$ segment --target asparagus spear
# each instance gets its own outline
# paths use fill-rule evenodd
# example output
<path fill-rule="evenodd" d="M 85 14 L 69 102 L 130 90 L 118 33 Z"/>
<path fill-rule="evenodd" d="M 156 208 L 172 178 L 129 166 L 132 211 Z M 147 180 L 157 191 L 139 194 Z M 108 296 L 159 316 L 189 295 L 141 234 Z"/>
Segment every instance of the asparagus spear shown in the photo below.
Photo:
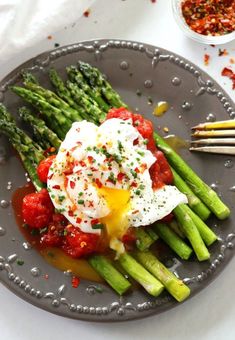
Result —
<path fill-rule="evenodd" d="M 192 210 L 195 211 L 198 216 L 203 220 L 207 220 L 210 215 L 210 211 L 207 207 L 193 192 L 190 188 L 185 182 L 172 167 L 171 168 L 173 175 L 174 180 L 174 184 L 180 191 L 186 195 L 188 199 L 188 203 Z"/>
<path fill-rule="evenodd" d="M 215 191 L 214 191 L 197 176 L 197 175 L 175 151 L 156 133 L 154 133 L 154 138 L 158 148 L 162 150 L 167 158 L 169 162 L 174 168 L 185 180 L 188 185 L 192 190 L 208 207 L 219 219 L 225 219 L 230 215 L 230 211 L 228 207 L 222 202 L 218 196 Z"/>
<path fill-rule="evenodd" d="M 120 295 L 124 294 L 131 286 L 130 282 L 114 267 L 108 259 L 103 256 L 97 255 L 93 256 L 88 259 L 89 264 L 99 273 L 101 277 L 103 277 L 114 290 Z"/>
<path fill-rule="evenodd" d="M 144 267 L 149 271 L 158 279 L 159 279 L 168 291 L 177 301 L 181 302 L 185 300 L 189 295 L 190 293 L 190 289 L 179 279 L 162 264 L 151 252 L 137 252 L 136 255 L 137 258 Z"/>
<path fill-rule="evenodd" d="M 16 150 L 18 152 L 22 162 L 24 164 L 25 168 L 29 175 L 36 189 L 39 190 L 44 186 L 39 180 L 37 174 L 36 168 L 36 164 L 40 162 L 43 158 L 43 154 L 39 147 L 40 146 L 36 147 L 32 140 L 26 134 L 25 137 L 23 131 L 16 127 L 15 123 L 11 122 L 7 122 L 6 120 L 0 120 L 0 131 L 6 135 L 9 139 L 12 145 Z"/>
<path fill-rule="evenodd" d="M 121 100 L 121 98 L 116 91 L 114 91 L 110 84 L 108 82 L 97 68 L 93 67 L 90 65 L 79 60 L 78 65 L 80 70 L 84 76 L 88 81 L 92 87 L 98 87 L 103 95 L 111 105 L 113 107 L 127 107 L 125 103 Z"/>
<path fill-rule="evenodd" d="M 100 93 L 95 87 L 91 88 L 86 81 L 82 74 L 78 69 L 77 67 L 72 65 L 72 66 L 66 68 L 68 76 L 70 80 L 70 81 L 75 83 L 90 97 L 95 101 L 102 110 L 106 112 L 109 110 L 110 106 L 105 102 Z"/>
<path fill-rule="evenodd" d="M 141 228 L 137 228 L 136 230 L 136 234 L 137 238 L 136 243 L 137 248 L 141 251 L 145 251 L 145 250 L 149 249 L 149 248 L 155 241 L 145 230 Z"/>
<path fill-rule="evenodd" d="M 30 103 L 36 108 L 44 115 L 46 116 L 47 120 L 50 125 L 51 129 L 57 133 L 62 140 L 65 136 L 68 130 L 70 129 L 72 122 L 63 115 L 59 109 L 51 105 L 44 100 L 44 98 L 37 94 L 27 89 L 21 87 L 15 86 L 14 86 L 10 88 L 12 89 L 12 90 L 26 101 Z"/>
<path fill-rule="evenodd" d="M 189 214 L 185 211 L 184 206 L 185 205 L 181 204 L 174 209 L 174 213 L 178 222 L 183 230 L 186 236 L 189 240 L 194 250 L 199 261 L 203 261 L 208 259 L 210 258 L 210 254 L 203 241 L 198 230 Z"/>
<path fill-rule="evenodd" d="M 213 231 L 201 220 L 199 216 L 194 213 L 187 205 L 182 205 L 182 209 L 184 209 L 185 213 L 189 215 L 196 226 L 203 240 L 207 246 L 211 245 L 213 243 L 217 240 L 217 237 Z"/>
<path fill-rule="evenodd" d="M 146 231 L 153 240 L 155 241 L 159 239 L 159 237 L 156 233 L 152 228 L 146 228 Z"/>
<path fill-rule="evenodd" d="M 90 97 L 86 95 L 86 94 L 83 90 L 76 86 L 77 85 L 71 82 L 72 81 L 67 81 L 66 84 L 67 88 L 69 89 L 72 96 L 75 102 L 83 107 L 86 114 L 85 118 L 89 120 L 93 117 L 94 117 L 96 122 L 101 122 L 105 119 L 106 114 L 101 111 L 96 102 L 92 101 Z"/>
<path fill-rule="evenodd" d="M 118 260 L 121 265 L 125 271 L 141 285 L 145 288 L 145 289 L 150 295 L 157 296 L 163 291 L 164 287 L 160 281 L 159 281 L 153 276 L 140 264 L 130 255 L 126 253 L 120 255 L 119 260 Z"/>
<path fill-rule="evenodd" d="M 163 239 L 166 244 L 179 256 L 183 259 L 188 260 L 192 253 L 192 249 L 174 232 L 167 224 L 160 223 L 156 223 L 153 227 L 154 229 L 161 239 Z"/>
<path fill-rule="evenodd" d="M 49 72 L 49 76 L 52 83 L 59 97 L 60 97 L 66 101 L 70 106 L 78 111 L 80 116 L 84 119 L 87 119 L 87 115 L 85 110 L 73 100 L 71 93 L 65 85 L 62 79 L 59 75 L 55 69 L 51 68 Z M 90 116 L 90 120 L 93 120 L 92 116 Z"/>
<path fill-rule="evenodd" d="M 66 102 L 55 94 L 54 92 L 44 88 L 39 85 L 29 82 L 24 82 L 25 86 L 31 91 L 36 93 L 42 97 L 50 104 L 60 109 L 64 115 L 70 119 L 72 121 L 81 121 L 82 119 L 78 111 L 74 109 Z"/>
<path fill-rule="evenodd" d="M 22 73 L 21 71 L 21 74 L 23 78 L 24 83 L 28 83 L 28 82 L 36 84 L 39 84 L 37 79 L 32 73 L 27 71 L 23 71 Z"/>
<path fill-rule="evenodd" d="M 39 118 L 32 112 L 27 108 L 23 107 L 19 109 L 19 113 L 22 119 L 26 122 L 30 123 L 34 130 L 38 134 L 45 140 L 49 143 L 49 146 L 52 146 L 58 149 L 61 143 L 61 141 L 53 131 L 49 129 L 43 120 Z"/>
<path fill-rule="evenodd" d="M 180 227 L 177 222 L 176 220 L 172 220 L 169 224 L 170 227 L 180 238 L 185 239 L 185 236 L 183 232 L 180 228 Z"/>

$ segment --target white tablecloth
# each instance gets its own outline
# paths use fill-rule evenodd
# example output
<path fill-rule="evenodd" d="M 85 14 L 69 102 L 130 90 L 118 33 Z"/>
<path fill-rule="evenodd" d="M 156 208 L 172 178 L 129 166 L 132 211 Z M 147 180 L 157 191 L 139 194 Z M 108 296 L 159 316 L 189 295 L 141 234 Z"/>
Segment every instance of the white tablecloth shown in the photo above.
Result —
<path fill-rule="evenodd" d="M 174 309 L 159 315 L 145 319 L 126 323 L 112 324 L 103 324 L 82 322 L 58 317 L 34 307 L 20 299 L 0 285 L 0 339 L 5 340 L 47 340 L 54 339 L 58 340 L 71 339 L 129 339 L 178 339 L 182 340 L 201 339 L 224 339 L 229 340 L 235 339 L 235 303 L 233 299 L 235 294 L 234 274 L 235 270 L 235 263 L 233 259 L 220 276 L 207 288 L 190 300 Z M 35 55 L 53 47 L 57 43 L 62 45 L 94 38 L 110 38 L 127 39 L 145 42 L 169 49 L 189 59 L 205 70 L 219 82 L 234 100 L 235 96 L 230 80 L 220 76 L 222 67 L 229 65 L 229 58 L 235 57 L 235 42 L 222 46 L 230 52 L 228 56 L 218 57 L 218 47 L 204 46 L 190 40 L 184 36 L 176 25 L 173 19 L 170 6 L 170 0 L 157 0 L 156 4 L 148 0 L 99 0 L 92 6 L 89 17 L 83 17 L 76 22 L 67 27 L 62 27 L 60 32 L 55 33 L 49 32 L 51 39 L 47 39 L 48 33 L 45 33 L 45 40 L 11 59 L 5 64 L 1 63 L 0 74 L 1 78 L 22 62 Z M 211 57 L 208 67 L 204 65 L 203 57 L 207 52 Z"/>

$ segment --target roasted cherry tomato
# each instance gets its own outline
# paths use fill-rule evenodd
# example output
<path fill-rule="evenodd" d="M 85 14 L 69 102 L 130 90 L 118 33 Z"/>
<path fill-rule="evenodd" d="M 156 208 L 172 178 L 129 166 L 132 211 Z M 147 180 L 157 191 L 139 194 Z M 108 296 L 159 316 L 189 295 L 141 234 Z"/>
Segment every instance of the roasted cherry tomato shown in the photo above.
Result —
<path fill-rule="evenodd" d="M 77 258 L 79 258 L 87 255 L 95 251 L 96 251 L 99 239 L 99 235 L 90 233 L 85 233 L 83 232 L 78 228 L 71 225 L 65 228 L 65 235 L 64 242 L 62 248 L 66 253 L 72 257 Z"/>
<path fill-rule="evenodd" d="M 39 178 L 41 182 L 46 183 L 47 183 L 47 181 L 48 173 L 53 161 L 56 156 L 55 155 L 51 155 L 53 156 L 50 156 L 40 162 L 37 168 L 37 173 Z"/>
<path fill-rule="evenodd" d="M 54 208 L 47 190 L 43 188 L 40 192 L 36 193 L 32 193 L 25 196 L 23 200 L 22 209 L 22 215 L 25 223 L 29 225 L 30 227 L 35 228 L 42 228 L 48 226 L 48 225 L 52 219 Z"/>

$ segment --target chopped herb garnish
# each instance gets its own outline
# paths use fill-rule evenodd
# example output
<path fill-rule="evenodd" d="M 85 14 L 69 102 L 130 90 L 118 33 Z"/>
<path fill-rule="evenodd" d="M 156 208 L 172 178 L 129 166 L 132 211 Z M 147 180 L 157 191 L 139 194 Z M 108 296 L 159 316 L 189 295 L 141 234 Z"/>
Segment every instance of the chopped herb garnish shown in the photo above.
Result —
<path fill-rule="evenodd" d="M 31 231 L 31 235 L 34 236 L 40 235 L 39 234 L 39 230 L 37 229 L 32 229 Z"/>
<path fill-rule="evenodd" d="M 95 288 L 96 292 L 101 293 L 103 292 L 103 288 L 100 286 L 95 286 Z"/>
<path fill-rule="evenodd" d="M 113 172 L 111 172 L 108 178 L 108 180 L 114 184 L 116 184 L 116 179 Z"/>
<path fill-rule="evenodd" d="M 142 184 L 140 184 L 139 187 L 140 190 L 142 190 L 146 187 Z"/>
<path fill-rule="evenodd" d="M 83 194 L 83 192 L 79 192 L 79 194 L 77 195 L 82 196 Z"/>
<path fill-rule="evenodd" d="M 130 171 L 133 177 L 136 178 L 137 178 L 137 173 L 133 170 L 131 169 Z"/>
<path fill-rule="evenodd" d="M 118 140 L 118 147 L 119 151 L 122 151 L 123 150 L 123 146 L 121 142 Z"/>
<path fill-rule="evenodd" d="M 65 197 L 64 195 L 60 195 L 58 196 L 59 202 L 64 202 L 62 201 L 66 198 Z"/>
<path fill-rule="evenodd" d="M 53 252 L 49 251 L 47 253 L 48 256 L 53 258 L 55 256 Z"/>
<path fill-rule="evenodd" d="M 16 263 L 18 263 L 16 264 L 22 266 L 24 263 L 24 261 L 20 259 L 17 259 Z"/>
<path fill-rule="evenodd" d="M 140 195 L 141 194 L 141 190 L 137 189 L 135 192 L 136 195 Z"/>
<path fill-rule="evenodd" d="M 104 224 L 100 223 L 96 223 L 98 224 L 93 224 L 92 227 L 92 229 L 103 229 L 104 228 Z"/>
<path fill-rule="evenodd" d="M 84 200 L 82 199 L 80 199 L 76 202 L 81 205 L 84 204 Z"/>
<path fill-rule="evenodd" d="M 143 142 L 144 145 L 147 145 L 149 141 L 148 139 L 145 139 Z"/>
<path fill-rule="evenodd" d="M 137 151 L 137 152 L 140 156 L 144 156 L 145 153 L 141 151 Z"/>

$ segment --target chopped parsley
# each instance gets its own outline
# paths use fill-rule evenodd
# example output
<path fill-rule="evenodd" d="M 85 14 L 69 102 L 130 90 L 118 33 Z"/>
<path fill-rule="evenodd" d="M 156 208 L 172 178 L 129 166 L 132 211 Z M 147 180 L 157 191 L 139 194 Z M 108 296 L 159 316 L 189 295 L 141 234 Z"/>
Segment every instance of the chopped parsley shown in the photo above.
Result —
<path fill-rule="evenodd" d="M 22 266 L 24 263 L 24 261 L 20 259 L 17 259 L 16 263 L 18 263 L 16 264 Z"/>
<path fill-rule="evenodd" d="M 98 224 L 93 224 L 92 227 L 92 229 L 103 229 L 104 228 L 104 224 L 100 223 L 96 223 Z"/>
<path fill-rule="evenodd" d="M 82 199 L 80 199 L 76 202 L 81 205 L 84 204 L 84 200 Z"/>

